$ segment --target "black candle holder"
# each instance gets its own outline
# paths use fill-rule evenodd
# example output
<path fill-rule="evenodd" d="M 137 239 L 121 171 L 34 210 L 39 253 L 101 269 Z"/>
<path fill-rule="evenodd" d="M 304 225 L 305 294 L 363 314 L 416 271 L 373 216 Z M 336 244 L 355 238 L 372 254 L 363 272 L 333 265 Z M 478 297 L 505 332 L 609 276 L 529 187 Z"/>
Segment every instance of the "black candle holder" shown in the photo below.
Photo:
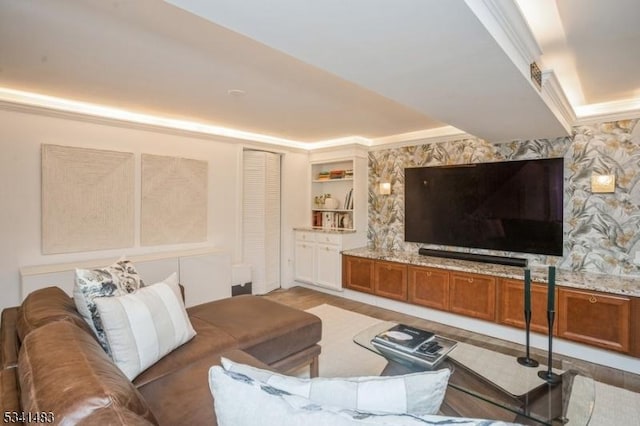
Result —
<path fill-rule="evenodd" d="M 550 310 L 547 311 L 548 333 L 548 367 L 546 371 L 542 370 L 538 372 L 538 376 L 545 381 L 550 384 L 557 384 L 562 382 L 561 376 L 557 374 L 552 371 L 552 351 L 553 331 L 552 333 L 555 317 L 555 311 Z"/>
<path fill-rule="evenodd" d="M 528 367 L 535 367 L 540 366 L 538 362 L 530 357 L 530 333 L 531 311 L 526 309 L 525 308 L 524 315 L 525 320 L 526 340 L 526 357 L 517 357 L 517 362 L 522 365 Z"/>

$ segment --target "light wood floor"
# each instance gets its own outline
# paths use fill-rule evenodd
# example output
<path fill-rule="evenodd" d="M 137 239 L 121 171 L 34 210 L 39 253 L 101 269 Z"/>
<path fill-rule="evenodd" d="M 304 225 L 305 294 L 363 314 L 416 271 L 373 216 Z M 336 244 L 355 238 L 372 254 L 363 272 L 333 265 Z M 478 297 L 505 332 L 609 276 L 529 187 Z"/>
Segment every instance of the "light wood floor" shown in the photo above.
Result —
<path fill-rule="evenodd" d="M 344 309 L 370 316 L 382 320 L 400 322 L 433 331 L 440 335 L 516 357 L 524 355 L 524 347 L 518 344 L 475 333 L 378 307 L 302 287 L 296 287 L 289 289 L 284 289 L 273 291 L 263 297 L 303 310 L 323 304 L 329 304 Z M 554 367 L 566 369 L 573 368 L 589 375 L 598 381 L 640 393 L 640 376 L 638 375 L 560 355 L 554 355 Z M 547 356 L 546 351 L 541 351 L 534 348 L 530 351 L 532 357 L 546 364 Z"/>

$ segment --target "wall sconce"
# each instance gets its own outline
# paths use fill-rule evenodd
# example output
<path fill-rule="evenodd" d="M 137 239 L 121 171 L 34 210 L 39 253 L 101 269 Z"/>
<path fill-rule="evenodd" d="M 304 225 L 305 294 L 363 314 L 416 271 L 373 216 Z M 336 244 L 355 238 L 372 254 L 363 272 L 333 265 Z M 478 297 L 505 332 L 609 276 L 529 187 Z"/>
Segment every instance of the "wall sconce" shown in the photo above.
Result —
<path fill-rule="evenodd" d="M 379 194 L 382 195 L 387 195 L 391 194 L 391 186 L 390 182 L 380 182 L 379 185 Z"/>
<path fill-rule="evenodd" d="M 592 193 L 611 193 L 615 192 L 615 175 L 613 174 L 603 175 L 605 174 L 592 174 L 591 179 L 591 189 Z"/>

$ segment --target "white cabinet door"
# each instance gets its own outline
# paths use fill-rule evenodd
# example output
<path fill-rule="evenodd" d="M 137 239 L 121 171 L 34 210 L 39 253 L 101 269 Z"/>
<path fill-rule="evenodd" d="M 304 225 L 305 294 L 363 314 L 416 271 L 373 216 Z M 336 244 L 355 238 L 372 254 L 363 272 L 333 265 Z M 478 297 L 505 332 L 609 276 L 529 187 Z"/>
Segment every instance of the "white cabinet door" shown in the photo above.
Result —
<path fill-rule="evenodd" d="M 315 243 L 304 241 L 296 241 L 295 246 L 295 279 L 298 281 L 310 283 L 314 283 L 314 253 Z"/>
<path fill-rule="evenodd" d="M 341 265 L 340 246 L 329 244 L 316 244 L 316 284 L 324 286 L 339 289 L 341 288 Z"/>

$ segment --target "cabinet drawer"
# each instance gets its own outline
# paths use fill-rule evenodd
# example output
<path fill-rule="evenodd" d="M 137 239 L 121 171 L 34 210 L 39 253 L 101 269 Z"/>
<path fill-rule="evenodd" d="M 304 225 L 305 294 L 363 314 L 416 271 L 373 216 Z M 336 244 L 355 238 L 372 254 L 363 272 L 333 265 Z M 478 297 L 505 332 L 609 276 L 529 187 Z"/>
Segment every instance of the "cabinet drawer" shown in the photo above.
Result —
<path fill-rule="evenodd" d="M 495 321 L 496 281 L 495 277 L 466 273 L 455 272 L 450 274 L 450 296 L 449 303 L 450 311 L 471 317 L 492 321 Z"/>
<path fill-rule="evenodd" d="M 448 310 L 449 304 L 449 272 L 444 270 L 426 267 L 422 267 L 408 266 L 408 299 L 411 303 L 442 310 Z"/>
<path fill-rule="evenodd" d="M 564 338 L 626 353 L 630 351 L 630 335 L 631 301 L 628 297 L 608 295 L 597 292 L 560 288 L 558 294 L 558 335 Z"/>
<path fill-rule="evenodd" d="M 375 294 L 385 297 L 398 300 L 407 301 L 407 265 L 398 263 L 382 261 L 376 261 L 374 268 L 374 284 Z"/>
<path fill-rule="evenodd" d="M 326 244 L 341 245 L 342 241 L 342 236 L 337 234 L 319 233 L 317 233 L 315 237 L 316 237 L 316 242 L 324 244 Z"/>
<path fill-rule="evenodd" d="M 297 241 L 315 242 L 316 240 L 316 233 L 312 232 L 302 231 L 296 231 L 295 233 L 295 237 Z"/>
<path fill-rule="evenodd" d="M 524 312 L 524 280 L 500 279 L 499 283 L 498 300 L 498 322 L 502 324 L 525 329 Z M 543 284 L 531 283 L 531 323 L 530 327 L 531 331 L 547 334 L 548 330 L 547 317 L 547 285 Z M 558 324 L 557 319 L 554 324 L 554 334 L 557 334 Z M 557 299 L 557 288 L 556 290 L 556 301 Z"/>

